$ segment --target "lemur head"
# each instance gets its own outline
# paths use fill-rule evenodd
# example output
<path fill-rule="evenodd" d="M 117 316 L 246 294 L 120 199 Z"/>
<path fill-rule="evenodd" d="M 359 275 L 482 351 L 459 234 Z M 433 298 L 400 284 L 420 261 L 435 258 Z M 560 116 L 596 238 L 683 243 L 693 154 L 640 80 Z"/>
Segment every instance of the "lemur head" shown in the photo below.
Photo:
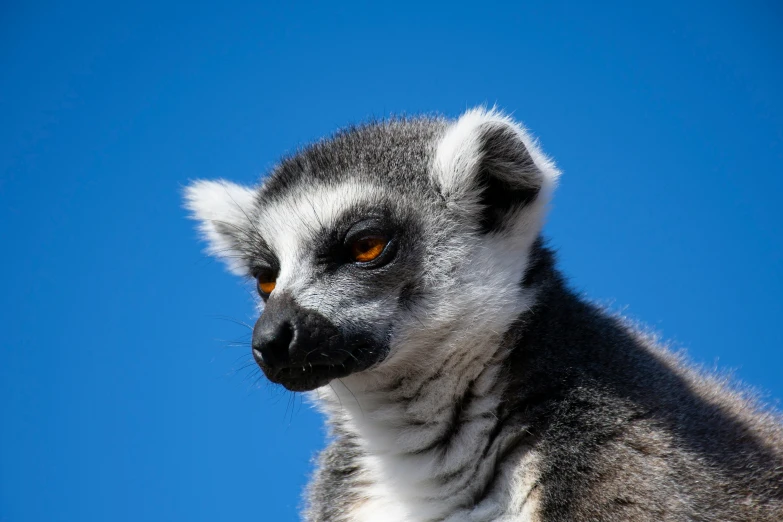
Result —
<path fill-rule="evenodd" d="M 522 282 L 531 246 L 537 237 L 558 172 L 519 125 L 495 110 L 473 109 L 454 122 L 438 118 L 399 119 L 350 128 L 284 159 L 257 187 L 244 187 L 225 181 L 197 181 L 187 188 L 186 201 L 209 245 L 212 254 L 225 260 L 234 273 L 255 279 L 263 310 L 252 332 L 252 352 L 268 379 L 294 391 L 311 390 L 343 377 L 367 381 L 382 381 L 384 377 L 436 366 L 466 350 L 484 350 L 530 303 Z"/>

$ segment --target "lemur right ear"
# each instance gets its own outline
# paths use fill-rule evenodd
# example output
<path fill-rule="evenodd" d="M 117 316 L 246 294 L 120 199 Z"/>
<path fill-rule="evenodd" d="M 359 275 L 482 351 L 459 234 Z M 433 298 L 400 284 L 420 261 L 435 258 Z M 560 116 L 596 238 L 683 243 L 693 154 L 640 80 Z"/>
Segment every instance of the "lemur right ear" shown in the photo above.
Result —
<path fill-rule="evenodd" d="M 539 149 L 521 126 L 498 111 L 479 108 L 466 112 L 449 128 L 437 146 L 434 168 L 435 180 L 446 202 L 476 216 L 481 231 L 486 233 L 503 229 L 512 217 L 535 213 L 542 214 L 557 180 L 558 172 L 554 165 Z"/>
<path fill-rule="evenodd" d="M 231 271 L 239 275 L 247 275 L 247 267 L 243 257 L 246 247 L 256 230 L 251 219 L 255 215 L 254 206 L 255 191 L 251 188 L 238 185 L 224 180 L 210 181 L 198 180 L 189 185 L 185 190 L 185 207 L 192 212 L 190 217 L 199 222 L 199 229 L 208 244 L 207 253 L 225 261 Z"/>

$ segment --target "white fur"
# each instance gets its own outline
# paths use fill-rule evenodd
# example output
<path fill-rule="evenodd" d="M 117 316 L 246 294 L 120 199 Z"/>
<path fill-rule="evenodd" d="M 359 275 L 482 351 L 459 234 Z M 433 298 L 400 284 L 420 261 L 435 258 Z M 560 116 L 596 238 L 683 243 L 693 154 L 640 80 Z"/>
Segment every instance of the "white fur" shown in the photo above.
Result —
<path fill-rule="evenodd" d="M 438 145 L 435 157 L 433 172 L 436 181 L 448 199 L 475 211 L 476 195 L 470 193 L 472 186 L 469 179 L 476 175 L 476 169 L 482 159 L 480 147 L 481 129 L 486 126 L 496 126 L 508 128 L 520 139 L 541 175 L 541 188 L 538 200 L 546 206 L 559 178 L 559 172 L 552 161 L 542 152 L 535 141 L 522 126 L 495 108 L 489 109 L 478 107 L 466 112 L 451 126 Z"/>
<path fill-rule="evenodd" d="M 229 227 L 242 227 L 247 225 L 253 210 L 253 203 L 256 193 L 254 189 L 223 180 L 210 181 L 202 180 L 197 180 L 185 189 L 186 208 L 191 211 L 191 218 L 199 221 L 199 229 L 203 237 L 208 242 L 207 252 L 225 261 L 232 272 L 238 275 L 247 275 L 247 269 L 237 257 L 238 252 L 234 249 L 234 245 L 230 238 L 220 232 L 216 227 L 221 223 Z"/>

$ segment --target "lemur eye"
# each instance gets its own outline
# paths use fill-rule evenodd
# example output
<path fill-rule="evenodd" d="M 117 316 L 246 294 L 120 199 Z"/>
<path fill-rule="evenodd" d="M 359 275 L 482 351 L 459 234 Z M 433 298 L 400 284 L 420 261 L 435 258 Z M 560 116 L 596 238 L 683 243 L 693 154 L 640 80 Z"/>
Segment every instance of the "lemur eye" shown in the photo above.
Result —
<path fill-rule="evenodd" d="M 377 236 L 366 236 L 355 241 L 351 244 L 350 249 L 351 256 L 355 262 L 369 262 L 379 257 L 388 243 L 387 237 Z"/>
<path fill-rule="evenodd" d="M 276 279 L 274 275 L 264 274 L 257 277 L 257 287 L 259 294 L 263 297 L 268 297 L 272 292 L 275 288 L 276 284 Z"/>

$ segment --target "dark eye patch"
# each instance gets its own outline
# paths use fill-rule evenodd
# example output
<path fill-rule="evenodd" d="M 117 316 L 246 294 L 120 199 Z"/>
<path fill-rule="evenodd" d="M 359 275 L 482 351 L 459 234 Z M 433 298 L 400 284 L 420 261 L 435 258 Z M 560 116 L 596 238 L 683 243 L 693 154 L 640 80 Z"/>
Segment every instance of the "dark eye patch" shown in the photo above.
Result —
<path fill-rule="evenodd" d="M 323 267 L 328 271 L 333 271 L 348 264 L 355 264 L 350 247 L 353 243 L 361 239 L 375 236 L 384 238 L 386 243 L 391 242 L 398 226 L 388 209 L 381 207 L 355 206 L 342 214 L 330 229 L 324 229 L 319 232 L 314 247 L 315 262 Z M 364 266 L 370 267 L 370 262 Z M 379 257 L 387 257 L 383 255 Z"/>

